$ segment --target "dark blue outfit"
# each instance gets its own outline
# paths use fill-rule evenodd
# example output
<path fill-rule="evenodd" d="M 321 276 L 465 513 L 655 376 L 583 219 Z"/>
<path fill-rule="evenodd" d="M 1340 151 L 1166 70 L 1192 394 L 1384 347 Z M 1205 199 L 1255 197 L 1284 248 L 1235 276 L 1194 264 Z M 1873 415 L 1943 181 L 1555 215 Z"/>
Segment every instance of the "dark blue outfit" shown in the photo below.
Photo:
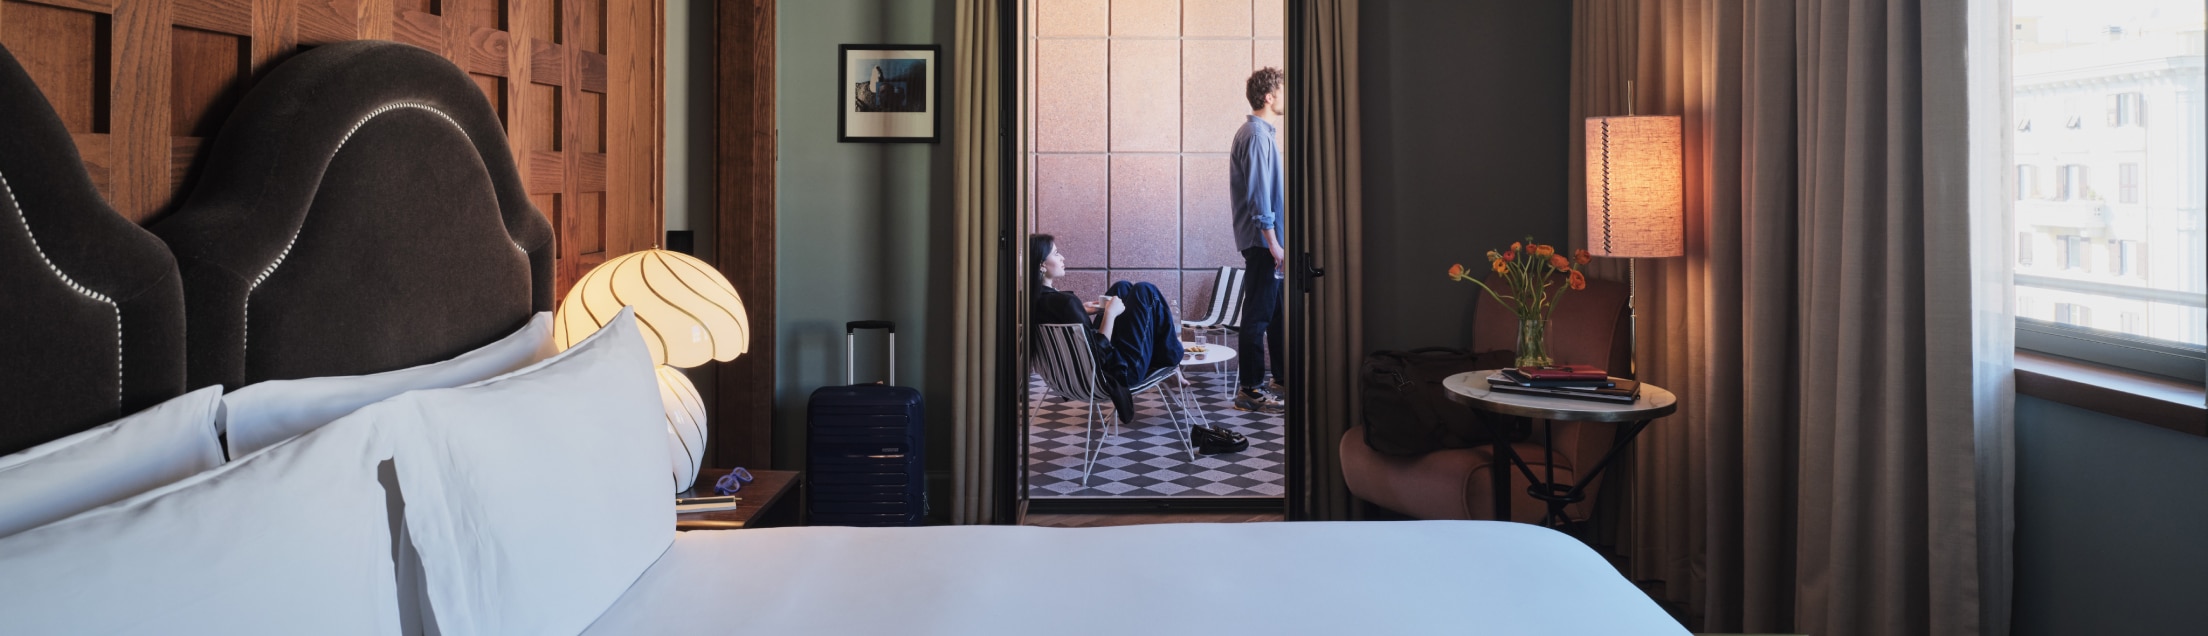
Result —
<path fill-rule="evenodd" d="M 1102 316 L 1091 317 L 1085 312 L 1080 299 L 1072 293 L 1046 287 L 1036 291 L 1031 320 L 1032 324 L 1087 324 L 1091 350 L 1097 360 L 1099 377 L 1104 380 L 1119 419 L 1130 423 L 1135 415 L 1130 388 L 1158 370 L 1178 366 L 1184 354 L 1178 335 L 1178 322 L 1164 296 L 1152 283 L 1118 281 L 1106 293 L 1122 300 L 1127 309 L 1114 320 L 1113 332 L 1108 340 L 1097 329 Z"/>
<path fill-rule="evenodd" d="M 1246 388 L 1263 384 L 1267 369 L 1267 350 L 1275 377 L 1285 376 L 1283 315 L 1281 299 L 1282 281 L 1276 277 L 1276 266 L 1261 232 L 1270 228 L 1284 250 L 1286 245 L 1283 220 L 1284 188 L 1281 157 L 1272 124 L 1252 114 L 1235 135 L 1230 162 L 1230 192 L 1233 208 L 1233 224 L 1238 247 L 1245 259 L 1244 299 L 1238 345 L 1243 361 L 1240 366 L 1239 385 Z"/>

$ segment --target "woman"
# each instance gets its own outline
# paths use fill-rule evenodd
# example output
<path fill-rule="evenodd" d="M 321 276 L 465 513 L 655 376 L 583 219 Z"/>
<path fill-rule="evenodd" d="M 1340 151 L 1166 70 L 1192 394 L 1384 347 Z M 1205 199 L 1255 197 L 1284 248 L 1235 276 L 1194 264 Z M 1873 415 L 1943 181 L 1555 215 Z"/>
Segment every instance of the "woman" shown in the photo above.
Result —
<path fill-rule="evenodd" d="M 1033 292 L 1031 324 L 1082 324 L 1105 387 L 1122 424 L 1132 424 L 1135 415 L 1130 388 L 1158 371 L 1179 366 L 1184 354 L 1178 331 L 1179 322 L 1162 293 L 1152 283 L 1116 281 L 1099 300 L 1083 303 L 1074 293 L 1057 290 L 1050 285 L 1065 276 L 1065 259 L 1051 234 L 1035 234 L 1030 236 L 1029 255 L 1036 266 L 1029 285 Z M 1191 430 L 1205 454 L 1246 449 L 1247 441 L 1239 434 L 1198 425 Z M 1031 334 L 1031 342 L 1038 341 L 1040 329 Z"/>

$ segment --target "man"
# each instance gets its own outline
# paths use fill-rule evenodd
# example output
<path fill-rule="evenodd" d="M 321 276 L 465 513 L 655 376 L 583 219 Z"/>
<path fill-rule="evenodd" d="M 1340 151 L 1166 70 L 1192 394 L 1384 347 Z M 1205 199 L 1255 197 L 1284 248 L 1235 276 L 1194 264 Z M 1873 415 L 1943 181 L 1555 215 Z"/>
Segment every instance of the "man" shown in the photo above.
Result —
<path fill-rule="evenodd" d="M 1277 140 L 1277 124 L 1284 115 L 1284 77 L 1280 69 L 1268 67 L 1251 74 L 1246 83 L 1246 98 L 1254 110 L 1234 136 L 1230 169 L 1234 234 L 1246 266 L 1242 318 L 1238 343 L 1243 361 L 1233 406 L 1239 410 L 1264 413 L 1280 413 L 1285 410 L 1279 378 L 1285 369 L 1280 273 L 1285 266 L 1282 213 L 1285 198 L 1282 159 Z M 1274 381 L 1266 385 L 1268 350 Z"/>

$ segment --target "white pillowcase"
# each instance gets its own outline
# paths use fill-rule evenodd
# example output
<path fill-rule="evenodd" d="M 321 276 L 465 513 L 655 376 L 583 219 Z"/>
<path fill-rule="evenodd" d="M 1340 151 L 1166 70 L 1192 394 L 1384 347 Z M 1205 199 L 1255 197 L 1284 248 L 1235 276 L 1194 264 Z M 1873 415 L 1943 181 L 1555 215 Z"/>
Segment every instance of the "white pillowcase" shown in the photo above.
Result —
<path fill-rule="evenodd" d="M 9 536 L 169 484 L 221 465 L 223 458 L 215 427 L 223 388 L 218 385 L 187 393 L 133 415 L 0 458 L 0 537 Z"/>
<path fill-rule="evenodd" d="M 395 467 L 405 498 L 406 530 L 421 558 L 435 627 L 444 634 L 569 634 L 581 632 L 618 598 L 672 544 L 673 502 L 667 491 L 666 425 L 651 358 L 631 311 L 626 308 L 605 327 L 561 354 L 522 370 L 468 387 L 410 392 L 385 403 L 405 406 L 420 423 L 394 435 Z"/>
<path fill-rule="evenodd" d="M 398 632 L 390 515 L 376 469 L 392 454 L 380 421 L 389 410 L 371 407 L 261 453 L 134 497 L 0 540 L 0 634 L 392 634 Z"/>
<path fill-rule="evenodd" d="M 540 311 L 516 332 L 490 344 L 445 361 L 377 374 L 267 381 L 247 386 L 223 397 L 225 409 L 223 424 L 228 440 L 229 457 L 238 458 L 323 425 L 364 406 L 413 390 L 455 387 L 503 374 L 550 357 L 556 350 L 551 337 L 552 313 Z"/>

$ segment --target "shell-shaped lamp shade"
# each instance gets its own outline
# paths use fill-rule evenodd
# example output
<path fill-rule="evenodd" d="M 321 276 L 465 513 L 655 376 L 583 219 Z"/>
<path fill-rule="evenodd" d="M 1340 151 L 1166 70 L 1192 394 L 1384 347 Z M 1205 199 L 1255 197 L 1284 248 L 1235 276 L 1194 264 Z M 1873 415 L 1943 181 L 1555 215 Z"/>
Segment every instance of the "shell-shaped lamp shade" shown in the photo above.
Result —
<path fill-rule="evenodd" d="M 684 368 L 695 367 L 710 360 L 729 361 L 747 351 L 750 338 L 747 313 L 734 287 L 711 266 L 689 255 L 653 248 L 627 254 L 602 262 L 579 279 L 561 302 L 555 316 L 553 340 L 562 350 L 592 334 L 624 306 L 634 306 L 637 324 L 648 345 L 655 363 Z"/>
<path fill-rule="evenodd" d="M 700 396 L 694 386 L 681 371 L 663 365 L 656 368 L 670 437 L 668 447 L 671 463 L 674 491 L 678 493 L 691 488 L 702 465 L 706 438 L 706 417 Z"/>

